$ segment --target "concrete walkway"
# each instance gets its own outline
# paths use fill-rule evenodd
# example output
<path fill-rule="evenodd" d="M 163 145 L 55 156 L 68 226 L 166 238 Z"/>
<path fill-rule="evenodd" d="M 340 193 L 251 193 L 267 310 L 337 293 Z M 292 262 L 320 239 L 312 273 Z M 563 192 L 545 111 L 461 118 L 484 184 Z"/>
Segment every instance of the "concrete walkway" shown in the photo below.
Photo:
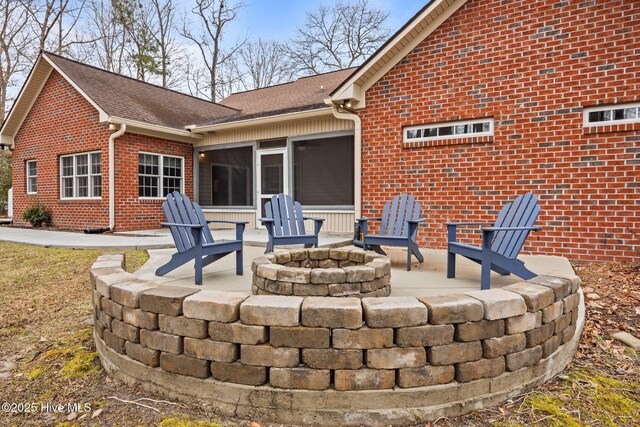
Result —
<path fill-rule="evenodd" d="M 421 296 L 465 292 L 480 289 L 480 265 L 461 257 L 457 259 L 457 277 L 453 279 L 446 279 L 446 250 L 421 249 L 426 261 L 421 265 L 414 259 L 412 272 L 406 271 L 406 251 L 399 248 L 389 248 L 388 253 L 392 260 L 391 289 L 391 296 Z M 203 289 L 210 289 L 251 293 L 251 281 L 252 275 L 250 267 L 252 259 L 264 253 L 264 248 L 246 246 L 244 253 L 244 276 L 235 275 L 235 255 L 230 255 L 204 268 L 203 277 Z M 193 263 L 186 264 L 163 277 L 157 277 L 154 273 L 157 268 L 167 262 L 173 252 L 169 250 L 151 250 L 149 261 L 134 274 L 140 278 L 170 285 L 201 288 L 194 285 Z M 568 260 L 564 257 L 532 255 L 524 255 L 520 257 L 532 271 L 540 275 L 574 276 L 574 272 Z M 523 281 L 515 276 L 502 276 L 492 273 L 492 289 Z"/>
<path fill-rule="evenodd" d="M 169 248 L 175 247 L 173 240 L 168 229 L 138 231 L 134 232 L 97 234 L 85 234 L 81 232 L 57 231 L 0 226 L 0 241 L 31 244 L 40 246 L 60 248 L 142 250 Z M 352 238 L 351 234 L 321 233 L 319 244 L 324 247 L 335 247 L 350 244 Z M 246 230 L 244 234 L 244 241 L 247 246 L 257 246 L 266 247 L 267 237 L 266 230 Z M 228 229 L 211 231 L 216 241 L 235 240 L 235 231 Z"/>

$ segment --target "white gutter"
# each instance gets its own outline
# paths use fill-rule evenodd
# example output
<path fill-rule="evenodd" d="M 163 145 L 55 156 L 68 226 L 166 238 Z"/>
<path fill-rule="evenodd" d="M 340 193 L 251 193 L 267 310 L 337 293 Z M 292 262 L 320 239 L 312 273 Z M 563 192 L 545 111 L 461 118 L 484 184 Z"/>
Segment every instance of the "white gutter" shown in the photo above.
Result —
<path fill-rule="evenodd" d="M 110 124 L 118 124 L 131 127 L 130 132 L 136 131 L 133 128 L 165 134 L 179 136 L 187 139 L 191 141 L 202 139 L 201 135 L 194 134 L 188 130 L 184 130 L 158 125 L 123 118 L 115 116 L 109 116 L 107 120 Z M 163 137 L 167 139 L 167 136 Z"/>
<path fill-rule="evenodd" d="M 332 113 L 335 118 L 345 120 L 350 120 L 354 122 L 354 211 L 356 219 L 361 218 L 361 192 L 362 176 L 361 141 L 361 119 L 357 114 L 341 112 L 341 107 L 335 103 L 328 99 L 324 102 L 332 106 Z"/>
<path fill-rule="evenodd" d="M 109 137 L 109 177 L 109 223 L 108 227 L 110 231 L 113 231 L 115 224 L 115 139 L 121 136 L 126 132 L 127 126 L 126 124 L 121 124 L 119 129 L 111 134 Z"/>

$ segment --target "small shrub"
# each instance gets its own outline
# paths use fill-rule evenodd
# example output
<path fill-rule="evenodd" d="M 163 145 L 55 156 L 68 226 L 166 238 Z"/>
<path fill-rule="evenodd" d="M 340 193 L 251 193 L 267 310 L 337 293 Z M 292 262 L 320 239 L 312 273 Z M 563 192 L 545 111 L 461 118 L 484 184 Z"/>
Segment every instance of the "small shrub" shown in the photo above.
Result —
<path fill-rule="evenodd" d="M 44 223 L 49 223 L 51 219 L 51 215 L 42 204 L 36 203 L 25 210 L 23 214 L 23 219 L 28 222 L 35 227 L 40 227 Z"/>

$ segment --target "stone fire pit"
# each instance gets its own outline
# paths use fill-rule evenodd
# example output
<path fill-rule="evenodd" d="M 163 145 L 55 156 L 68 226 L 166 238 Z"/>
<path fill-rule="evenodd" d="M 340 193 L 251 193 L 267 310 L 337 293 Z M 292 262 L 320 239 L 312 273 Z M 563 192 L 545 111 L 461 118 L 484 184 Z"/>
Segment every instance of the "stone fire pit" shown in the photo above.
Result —
<path fill-rule="evenodd" d="M 390 259 L 382 255 L 353 247 L 346 248 L 322 248 L 282 250 L 256 258 L 252 264 L 253 277 L 252 293 L 258 295 L 332 296 L 337 297 L 382 297 L 390 295 Z"/>

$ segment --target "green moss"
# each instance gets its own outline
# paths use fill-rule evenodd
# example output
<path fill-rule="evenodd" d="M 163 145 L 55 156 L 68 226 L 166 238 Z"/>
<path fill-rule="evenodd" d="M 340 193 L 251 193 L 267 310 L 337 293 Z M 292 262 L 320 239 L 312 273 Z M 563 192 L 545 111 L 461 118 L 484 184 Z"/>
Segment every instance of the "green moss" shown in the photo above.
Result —
<path fill-rule="evenodd" d="M 45 369 L 41 367 L 37 368 L 36 368 L 26 373 L 26 378 L 30 380 L 33 380 L 37 378 L 43 373 Z"/>
<path fill-rule="evenodd" d="M 222 426 L 219 423 L 206 420 L 197 420 L 191 417 L 186 416 L 182 415 L 175 415 L 175 416 L 164 418 L 158 423 L 158 427 L 218 427 Z"/>
<path fill-rule="evenodd" d="M 552 427 L 580 427 L 583 425 L 580 420 L 568 414 L 561 400 L 556 396 L 543 393 L 532 393 L 526 400 L 525 404 L 529 406 L 533 412 L 545 417 L 548 425 Z"/>
<path fill-rule="evenodd" d="M 98 370 L 99 366 L 96 362 L 97 356 L 97 352 L 86 351 L 85 349 L 77 353 L 71 360 L 66 363 L 62 369 L 63 375 L 68 378 L 76 378 L 87 375 Z"/>

